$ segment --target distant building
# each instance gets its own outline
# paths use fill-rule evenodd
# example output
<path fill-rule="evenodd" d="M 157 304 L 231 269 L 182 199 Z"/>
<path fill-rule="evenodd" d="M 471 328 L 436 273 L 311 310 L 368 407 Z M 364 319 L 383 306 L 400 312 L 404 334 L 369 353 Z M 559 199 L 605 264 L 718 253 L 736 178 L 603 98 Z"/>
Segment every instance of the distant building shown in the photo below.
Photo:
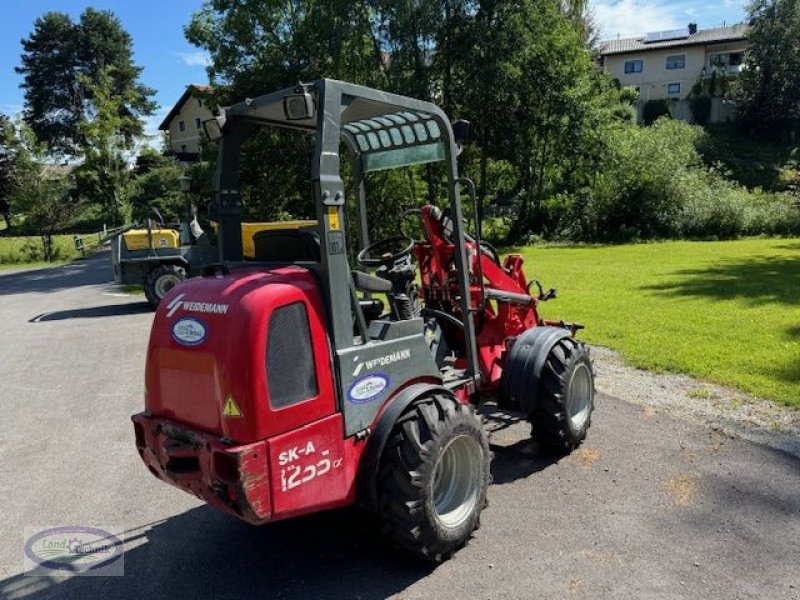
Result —
<path fill-rule="evenodd" d="M 158 128 L 167 134 L 169 150 L 179 160 L 183 162 L 190 162 L 198 160 L 201 152 L 201 142 L 204 135 L 203 122 L 213 118 L 213 114 L 204 101 L 213 91 L 213 87 L 191 83 Z"/>
<path fill-rule="evenodd" d="M 745 64 L 745 55 L 748 48 L 748 28 L 744 25 L 736 25 L 698 31 L 696 24 L 690 24 L 686 29 L 651 33 L 642 37 L 608 40 L 600 43 L 601 67 L 623 86 L 635 87 L 642 102 L 660 99 L 674 99 L 676 103 L 673 116 L 690 120 L 689 112 L 683 106 L 696 83 L 700 82 L 707 92 L 712 77 L 719 80 L 738 76 Z M 712 121 L 726 120 L 729 112 L 721 98 L 715 98 L 715 109 L 712 113 Z"/>

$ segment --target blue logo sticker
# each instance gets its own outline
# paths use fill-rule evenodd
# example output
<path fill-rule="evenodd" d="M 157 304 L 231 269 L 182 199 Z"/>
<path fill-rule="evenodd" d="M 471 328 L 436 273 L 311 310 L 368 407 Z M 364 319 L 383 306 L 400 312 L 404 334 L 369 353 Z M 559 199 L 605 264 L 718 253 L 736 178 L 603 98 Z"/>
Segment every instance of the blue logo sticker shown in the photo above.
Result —
<path fill-rule="evenodd" d="M 353 382 L 348 389 L 347 393 L 347 397 L 350 402 L 354 404 L 367 404 L 377 399 L 382 396 L 389 386 L 390 379 L 387 375 L 380 373 L 365 376 Z"/>
<path fill-rule="evenodd" d="M 179 344 L 190 347 L 197 346 L 203 343 L 207 337 L 208 333 L 208 328 L 206 324 L 199 319 L 192 317 L 186 317 L 180 319 L 173 324 L 172 329 L 172 337 Z"/>

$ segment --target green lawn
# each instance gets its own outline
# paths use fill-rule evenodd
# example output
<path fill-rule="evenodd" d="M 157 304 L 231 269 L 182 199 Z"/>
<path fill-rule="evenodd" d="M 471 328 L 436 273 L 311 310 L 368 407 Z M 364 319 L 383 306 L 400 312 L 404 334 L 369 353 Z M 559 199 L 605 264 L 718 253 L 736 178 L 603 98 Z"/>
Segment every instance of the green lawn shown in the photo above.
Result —
<path fill-rule="evenodd" d="M 647 369 L 685 373 L 717 383 L 730 385 L 755 395 L 800 408 L 800 240 L 757 239 L 727 242 L 676 242 L 600 247 L 525 247 L 526 273 L 541 280 L 545 288 L 558 287 L 559 297 L 543 305 L 543 317 L 580 321 L 588 327 L 579 334 L 588 341 L 618 350 L 630 364 Z"/>
<path fill-rule="evenodd" d="M 0 235 L 0 269 L 17 268 L 29 266 L 45 266 L 49 264 L 43 261 L 43 253 L 41 239 L 36 236 L 7 236 Z M 72 235 L 57 235 L 54 240 L 58 252 L 56 261 L 50 265 L 66 262 L 81 255 L 74 247 L 74 239 Z"/>

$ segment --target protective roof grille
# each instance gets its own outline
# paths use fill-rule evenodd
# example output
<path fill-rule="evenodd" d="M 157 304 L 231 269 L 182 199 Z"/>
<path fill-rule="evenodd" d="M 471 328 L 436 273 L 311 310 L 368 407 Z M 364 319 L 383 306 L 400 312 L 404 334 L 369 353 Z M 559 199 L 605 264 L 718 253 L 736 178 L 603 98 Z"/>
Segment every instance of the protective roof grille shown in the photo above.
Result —
<path fill-rule="evenodd" d="M 378 152 L 388 150 L 395 150 L 419 145 L 435 143 L 441 141 L 442 135 L 438 123 L 428 114 L 419 112 L 403 111 L 350 122 L 342 126 L 349 133 L 355 142 L 360 153 Z"/>

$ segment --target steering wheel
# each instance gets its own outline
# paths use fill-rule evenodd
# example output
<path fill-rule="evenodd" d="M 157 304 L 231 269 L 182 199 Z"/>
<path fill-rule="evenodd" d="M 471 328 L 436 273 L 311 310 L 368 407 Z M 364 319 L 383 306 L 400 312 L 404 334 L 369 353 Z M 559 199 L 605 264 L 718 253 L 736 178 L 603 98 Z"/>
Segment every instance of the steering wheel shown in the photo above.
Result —
<path fill-rule="evenodd" d="M 358 253 L 356 260 L 359 264 L 365 267 L 377 267 L 385 265 L 390 267 L 399 260 L 410 255 L 415 245 L 415 240 L 407 235 L 400 235 L 379 240 L 367 246 Z M 379 257 L 371 255 L 383 249 Z"/>

